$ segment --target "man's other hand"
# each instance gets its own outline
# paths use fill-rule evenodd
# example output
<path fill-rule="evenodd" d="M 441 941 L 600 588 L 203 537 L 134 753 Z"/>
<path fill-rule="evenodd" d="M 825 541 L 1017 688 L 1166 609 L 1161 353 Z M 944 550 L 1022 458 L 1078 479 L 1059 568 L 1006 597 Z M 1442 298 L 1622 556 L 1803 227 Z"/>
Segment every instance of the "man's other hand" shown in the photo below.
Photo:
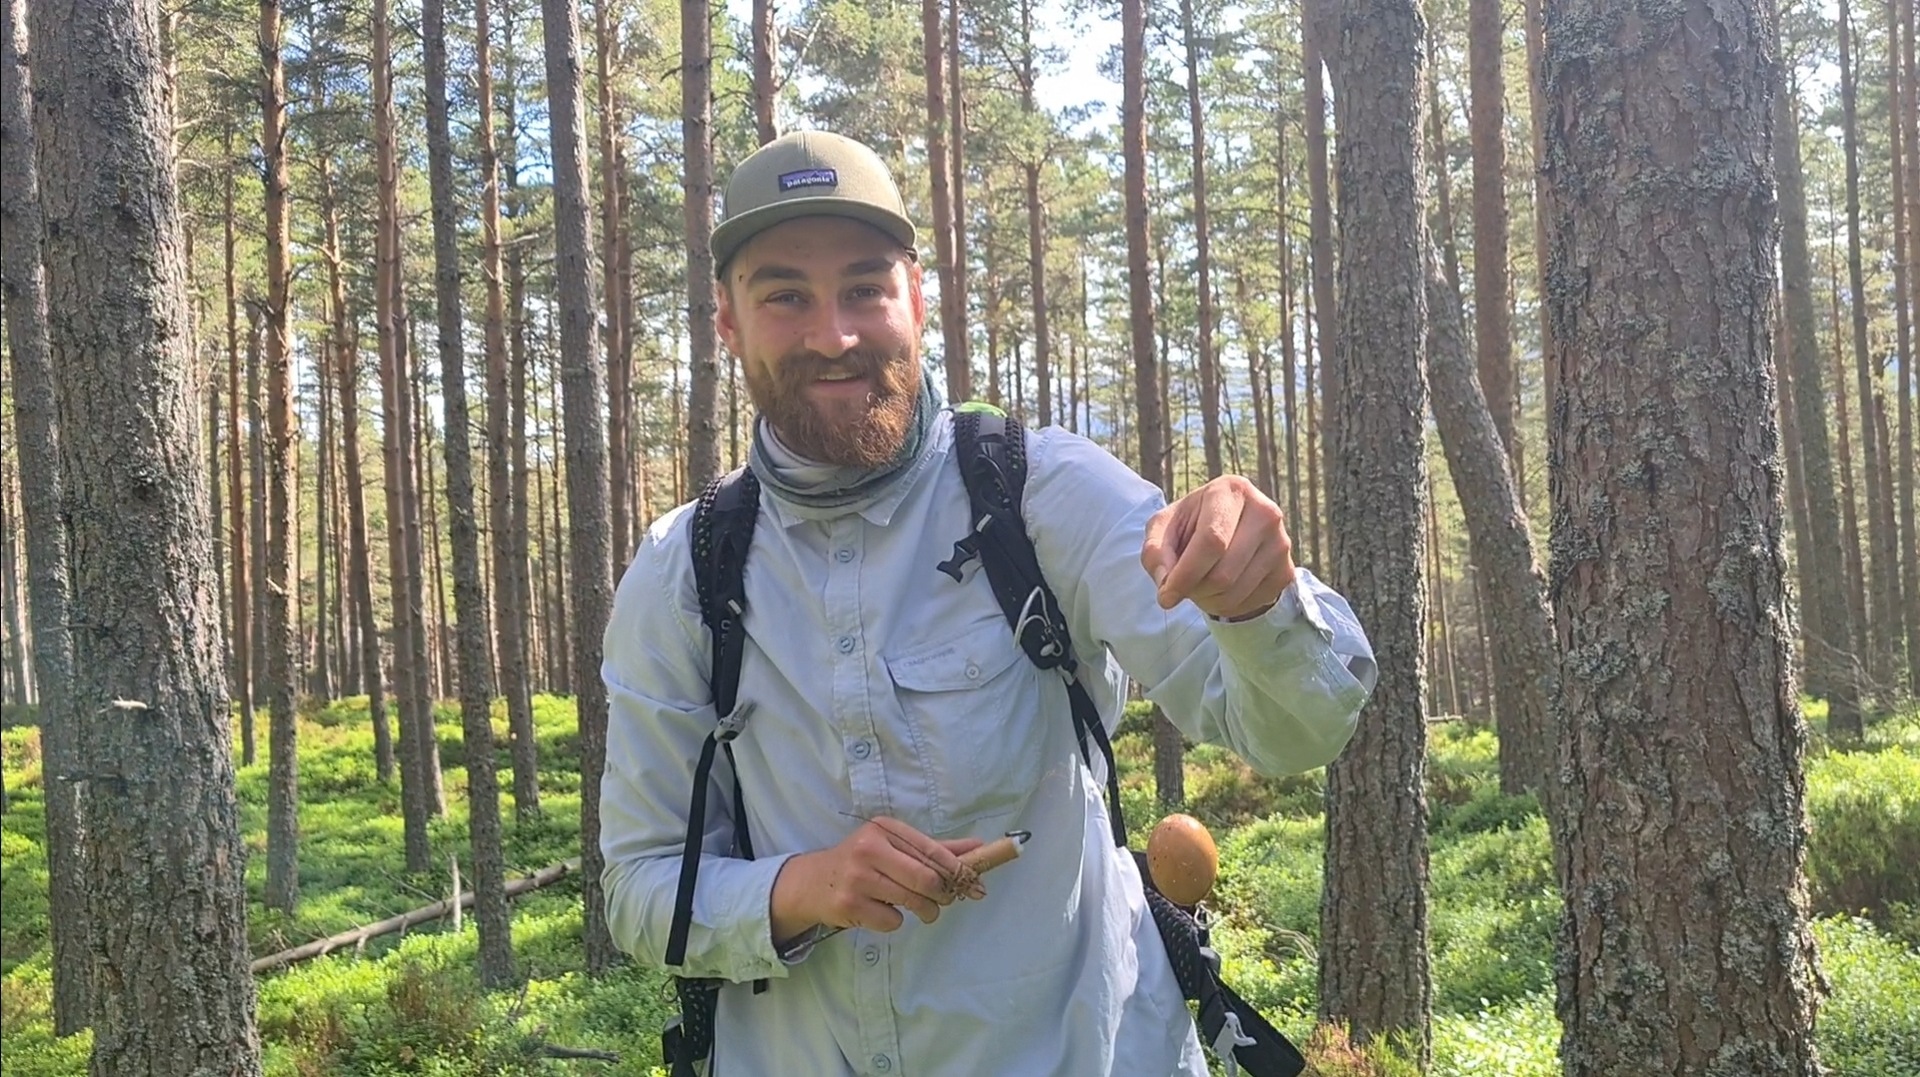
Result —
<path fill-rule="evenodd" d="M 1183 600 L 1190 600 L 1205 613 L 1224 620 L 1242 620 L 1257 616 L 1272 606 L 1293 581 L 1295 572 L 1290 540 L 1281 508 L 1246 479 L 1236 475 L 1217 478 L 1157 512 L 1147 523 L 1141 558 L 1143 567 L 1156 582 L 1160 607 L 1170 609 Z"/>
<path fill-rule="evenodd" d="M 896 931 L 904 922 L 903 907 L 928 924 L 937 919 L 940 909 L 961 895 L 947 884 L 963 872 L 958 856 L 982 845 L 980 838 L 937 840 L 896 819 L 880 817 L 864 823 L 836 845 L 791 857 L 776 878 L 771 897 L 772 935 L 776 942 L 787 940 L 818 924 L 833 928 L 862 927 L 883 932 Z M 968 897 L 985 897 L 977 882 Z"/>

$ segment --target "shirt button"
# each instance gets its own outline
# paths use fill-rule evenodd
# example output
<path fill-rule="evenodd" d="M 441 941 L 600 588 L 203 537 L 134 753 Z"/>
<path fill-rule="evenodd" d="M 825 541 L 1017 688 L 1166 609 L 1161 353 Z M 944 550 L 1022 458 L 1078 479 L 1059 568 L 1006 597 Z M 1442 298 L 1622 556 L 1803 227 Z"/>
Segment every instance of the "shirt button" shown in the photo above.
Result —
<path fill-rule="evenodd" d="M 837 560 L 843 563 L 850 562 L 854 556 L 853 550 L 849 548 L 842 548 L 837 551 L 836 556 Z"/>
<path fill-rule="evenodd" d="M 886 1072 L 890 1070 L 891 1066 L 891 1061 L 888 1055 L 882 1054 L 875 1054 L 870 1062 L 875 1070 L 881 1072 Z"/>
<path fill-rule="evenodd" d="M 840 653 L 847 654 L 853 651 L 855 644 L 852 636 L 842 636 L 837 641 L 837 647 Z"/>
<path fill-rule="evenodd" d="M 878 956 L 877 947 L 869 946 L 862 951 L 862 958 L 864 963 L 869 966 L 875 965 L 878 960 Z"/>
<path fill-rule="evenodd" d="M 863 739 L 855 742 L 851 748 L 851 754 L 857 759 L 863 760 L 869 757 L 872 750 L 872 746 L 869 741 Z"/>
<path fill-rule="evenodd" d="M 977 679 L 980 675 L 980 668 L 975 664 L 970 662 L 965 668 L 965 675 L 970 679 Z"/>

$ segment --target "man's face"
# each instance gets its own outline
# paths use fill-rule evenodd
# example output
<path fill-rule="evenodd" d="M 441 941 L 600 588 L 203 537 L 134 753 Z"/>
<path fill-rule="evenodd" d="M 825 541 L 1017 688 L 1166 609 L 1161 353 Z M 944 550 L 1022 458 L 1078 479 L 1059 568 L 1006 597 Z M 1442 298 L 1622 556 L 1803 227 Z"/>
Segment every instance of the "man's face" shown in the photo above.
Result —
<path fill-rule="evenodd" d="M 794 451 L 817 462 L 875 468 L 891 460 L 902 445 L 921 385 L 920 340 L 926 317 L 920 267 L 896 241 L 876 228 L 848 218 L 818 216 L 790 220 L 759 233 L 735 254 L 719 292 L 716 325 L 723 342 L 741 361 L 753 403 Z"/>

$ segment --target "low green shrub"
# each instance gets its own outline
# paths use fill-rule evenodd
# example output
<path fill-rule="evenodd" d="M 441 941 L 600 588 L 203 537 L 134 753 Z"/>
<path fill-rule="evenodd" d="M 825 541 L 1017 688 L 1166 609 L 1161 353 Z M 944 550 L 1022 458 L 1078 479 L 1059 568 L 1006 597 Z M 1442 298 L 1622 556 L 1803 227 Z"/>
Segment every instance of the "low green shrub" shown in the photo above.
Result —
<path fill-rule="evenodd" d="M 1814 929 L 1823 969 L 1833 989 L 1819 1013 L 1816 1036 L 1818 1047 L 1832 1077 L 1920 1077 L 1920 952 L 1885 936 L 1872 922 L 1857 918 L 1839 917 L 1815 921 Z"/>
<path fill-rule="evenodd" d="M 1833 752 L 1812 761 L 1808 777 L 1808 806 L 1811 823 L 1806 869 L 1816 913 L 1861 914 L 1884 918 L 1897 903 L 1920 903 L 1920 805 L 1920 758 L 1895 745 L 1877 752 Z"/>

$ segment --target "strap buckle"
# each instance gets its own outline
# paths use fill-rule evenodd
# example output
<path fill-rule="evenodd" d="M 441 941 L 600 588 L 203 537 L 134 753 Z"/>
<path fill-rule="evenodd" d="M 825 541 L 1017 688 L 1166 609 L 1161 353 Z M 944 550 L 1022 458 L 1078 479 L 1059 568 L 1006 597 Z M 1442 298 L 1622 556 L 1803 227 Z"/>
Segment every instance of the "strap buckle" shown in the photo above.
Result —
<path fill-rule="evenodd" d="M 720 719 L 713 734 L 717 743 L 726 744 L 736 739 L 744 729 L 755 708 L 755 704 L 751 700 L 738 702 L 732 712 Z"/>

